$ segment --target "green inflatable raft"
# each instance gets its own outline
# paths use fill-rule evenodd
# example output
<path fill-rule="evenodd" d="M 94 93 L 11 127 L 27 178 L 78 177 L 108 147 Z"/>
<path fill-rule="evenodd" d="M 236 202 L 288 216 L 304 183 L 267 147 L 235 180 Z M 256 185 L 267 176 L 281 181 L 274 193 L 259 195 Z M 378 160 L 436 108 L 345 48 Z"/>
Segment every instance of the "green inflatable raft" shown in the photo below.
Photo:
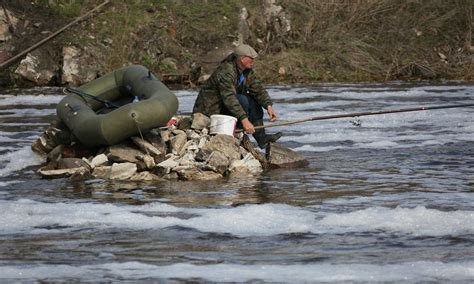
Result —
<path fill-rule="evenodd" d="M 127 138 L 167 124 L 170 119 L 177 111 L 179 103 L 175 95 L 146 68 L 139 65 L 131 65 L 117 70 L 84 85 L 77 89 L 66 88 L 69 94 L 59 102 L 56 109 L 58 117 L 62 120 L 80 142 L 86 146 L 91 147 L 116 144 Z"/>

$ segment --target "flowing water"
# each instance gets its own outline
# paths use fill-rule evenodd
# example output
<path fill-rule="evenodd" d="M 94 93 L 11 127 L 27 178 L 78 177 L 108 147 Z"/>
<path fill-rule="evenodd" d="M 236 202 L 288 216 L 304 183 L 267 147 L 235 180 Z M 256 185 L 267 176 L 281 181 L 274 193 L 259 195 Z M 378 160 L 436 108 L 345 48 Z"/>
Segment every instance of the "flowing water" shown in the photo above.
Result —
<path fill-rule="evenodd" d="M 57 280 L 108 281 L 128 280 L 244 282 L 327 282 L 340 281 L 363 282 L 405 281 L 412 282 L 471 282 L 474 277 L 474 108 L 462 108 L 318 121 L 271 129 L 285 132 L 282 143 L 306 156 L 310 163 L 307 168 L 269 171 L 259 177 L 208 182 L 114 182 L 99 180 L 73 182 L 66 179 L 46 180 L 39 178 L 35 172 L 42 161 L 31 152 L 30 145 L 55 118 L 55 104 L 61 99 L 60 90 L 53 88 L 3 91 L 0 97 L 0 280 L 53 281 Z M 322 115 L 439 105 L 473 103 L 474 86 L 463 82 L 437 85 L 374 84 L 332 84 L 313 87 L 270 87 L 269 91 L 275 102 L 275 109 L 283 121 Z M 196 91 L 177 91 L 181 113 L 190 112 L 196 95 Z"/>

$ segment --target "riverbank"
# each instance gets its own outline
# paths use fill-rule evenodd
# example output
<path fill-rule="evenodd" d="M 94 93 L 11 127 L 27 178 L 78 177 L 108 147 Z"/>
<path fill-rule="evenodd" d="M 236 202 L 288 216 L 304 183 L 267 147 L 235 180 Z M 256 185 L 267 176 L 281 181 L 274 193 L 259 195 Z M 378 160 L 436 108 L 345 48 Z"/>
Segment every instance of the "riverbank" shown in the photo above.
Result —
<path fill-rule="evenodd" d="M 3 72 L 3 85 L 16 86 L 49 85 L 78 85 L 128 64 L 144 64 L 171 86 L 197 87 L 239 40 L 255 46 L 260 55 L 255 67 L 262 80 L 269 84 L 313 84 L 323 82 L 343 82 L 413 80 L 472 80 L 474 69 L 471 42 L 471 11 L 473 4 L 468 1 L 432 1 L 428 2 L 362 1 L 319 1 L 315 3 L 287 0 L 276 5 L 267 0 L 260 4 L 250 1 L 203 2 L 190 5 L 181 0 L 157 4 L 153 1 L 139 1 L 135 3 L 111 2 L 93 16 L 67 30 L 35 51 L 35 57 L 44 70 L 42 82 L 34 82 L 35 74 L 28 77 L 18 74 L 19 61 Z M 104 1 L 16 1 L 4 4 L 4 9 L 11 12 L 8 22 L 10 34 L 1 44 L 4 59 L 15 55 Z M 82 73 L 68 78 L 65 74 L 70 69 L 64 64 L 77 57 L 75 63 L 84 69 Z"/>

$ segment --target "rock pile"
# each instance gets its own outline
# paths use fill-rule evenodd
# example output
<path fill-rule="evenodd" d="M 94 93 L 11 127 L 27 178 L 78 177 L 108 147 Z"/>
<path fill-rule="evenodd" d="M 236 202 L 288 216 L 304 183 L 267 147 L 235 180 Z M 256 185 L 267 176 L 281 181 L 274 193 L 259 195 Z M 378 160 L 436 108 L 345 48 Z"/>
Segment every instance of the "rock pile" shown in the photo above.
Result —
<path fill-rule="evenodd" d="M 173 124 L 166 128 L 154 129 L 140 137 L 135 136 L 119 144 L 95 149 L 86 148 L 80 144 L 66 128 L 59 123 L 49 128 L 32 145 L 33 151 L 44 156 L 47 164 L 37 171 L 43 178 L 57 178 L 68 177 L 72 179 L 89 179 L 93 178 L 117 180 L 144 180 L 148 181 L 169 179 L 190 180 L 214 180 L 227 176 L 256 175 L 261 173 L 266 167 L 277 167 L 300 166 L 308 163 L 301 155 L 273 142 L 268 146 L 266 158 L 260 151 L 255 149 L 247 136 L 242 133 L 233 136 L 222 134 L 210 135 L 209 130 L 210 119 L 203 115 L 196 114 L 192 117 L 178 117 Z"/>

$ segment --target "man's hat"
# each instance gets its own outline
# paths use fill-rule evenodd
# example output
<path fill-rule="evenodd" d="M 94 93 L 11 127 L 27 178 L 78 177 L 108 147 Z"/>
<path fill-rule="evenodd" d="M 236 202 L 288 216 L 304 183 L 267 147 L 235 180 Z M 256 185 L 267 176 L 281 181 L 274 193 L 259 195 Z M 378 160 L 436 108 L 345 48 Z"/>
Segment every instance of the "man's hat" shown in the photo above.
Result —
<path fill-rule="evenodd" d="M 251 46 L 244 44 L 240 44 L 242 45 L 238 45 L 234 50 L 234 54 L 238 55 L 239 56 L 247 56 L 252 58 L 256 58 L 258 55 L 258 54 Z"/>

